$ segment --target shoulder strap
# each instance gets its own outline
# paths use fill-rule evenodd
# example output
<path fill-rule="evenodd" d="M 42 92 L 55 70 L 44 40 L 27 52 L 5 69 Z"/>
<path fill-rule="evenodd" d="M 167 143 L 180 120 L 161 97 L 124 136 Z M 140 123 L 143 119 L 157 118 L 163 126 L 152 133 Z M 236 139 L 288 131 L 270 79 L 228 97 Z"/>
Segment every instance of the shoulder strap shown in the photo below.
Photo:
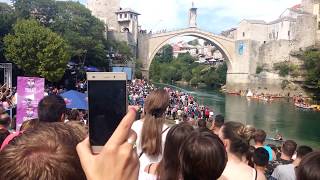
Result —
<path fill-rule="evenodd" d="M 257 180 L 257 170 L 254 168 L 255 173 L 254 180 Z"/>
<path fill-rule="evenodd" d="M 167 128 L 163 130 L 161 134 L 162 134 L 167 131 L 170 127 L 167 127 Z"/>
<path fill-rule="evenodd" d="M 148 168 L 148 172 L 147 170 L 148 174 L 150 174 L 150 169 L 153 164 L 150 164 Z"/>
<path fill-rule="evenodd" d="M 163 130 L 161 134 L 162 134 L 167 131 L 170 127 L 167 127 L 167 128 Z M 140 157 L 144 154 L 143 150 L 139 155 L 138 157 L 140 160 Z M 149 166 L 149 168 L 150 168 L 150 167 Z"/>

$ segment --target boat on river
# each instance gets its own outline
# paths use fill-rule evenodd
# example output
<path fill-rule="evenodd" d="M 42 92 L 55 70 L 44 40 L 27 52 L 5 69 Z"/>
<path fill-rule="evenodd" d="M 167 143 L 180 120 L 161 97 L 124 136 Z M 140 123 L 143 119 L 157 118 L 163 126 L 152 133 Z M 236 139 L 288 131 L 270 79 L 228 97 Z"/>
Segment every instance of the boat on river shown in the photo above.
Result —
<path fill-rule="evenodd" d="M 309 109 L 310 110 L 314 108 L 310 105 L 302 103 L 295 103 L 294 105 L 299 108 L 305 109 Z"/>

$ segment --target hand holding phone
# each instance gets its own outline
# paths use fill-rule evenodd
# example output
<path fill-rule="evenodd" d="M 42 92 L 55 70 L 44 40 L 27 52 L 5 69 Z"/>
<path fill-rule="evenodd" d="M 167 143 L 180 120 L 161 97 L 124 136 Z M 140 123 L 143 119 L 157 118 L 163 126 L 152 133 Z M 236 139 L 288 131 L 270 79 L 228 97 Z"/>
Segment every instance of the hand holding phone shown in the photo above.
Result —
<path fill-rule="evenodd" d="M 101 153 L 97 155 L 92 154 L 88 137 L 85 140 L 78 144 L 76 149 L 80 159 L 81 165 L 86 175 L 87 179 L 97 180 L 112 179 L 117 179 L 134 180 L 138 179 L 139 166 L 139 162 L 137 154 L 132 144 L 128 143 L 128 139 L 134 142 L 137 137 L 135 133 L 131 129 L 132 124 L 136 115 L 135 111 L 130 108 L 128 113 L 123 119 L 107 143 L 103 147 Z"/>
<path fill-rule="evenodd" d="M 105 144 L 111 136 L 119 124 L 121 120 L 125 115 L 127 111 L 127 96 L 126 77 L 125 73 L 89 72 L 87 74 L 88 86 L 89 116 L 89 137 L 91 146 L 94 153 L 99 153 Z"/>

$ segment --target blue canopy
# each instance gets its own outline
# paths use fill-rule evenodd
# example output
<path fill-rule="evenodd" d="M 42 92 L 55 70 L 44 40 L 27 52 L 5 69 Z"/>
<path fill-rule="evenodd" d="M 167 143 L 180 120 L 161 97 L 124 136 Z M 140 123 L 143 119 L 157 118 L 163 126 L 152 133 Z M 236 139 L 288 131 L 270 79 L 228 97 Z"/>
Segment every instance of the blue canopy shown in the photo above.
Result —
<path fill-rule="evenodd" d="M 67 108 L 72 109 L 79 109 L 88 110 L 88 104 L 87 95 L 83 93 L 77 91 L 71 90 L 64 93 L 60 94 L 64 99 L 66 103 Z"/>
<path fill-rule="evenodd" d="M 85 67 L 85 70 L 91 72 L 99 72 L 100 71 L 97 67 L 91 66 L 87 66 L 89 67 Z"/>

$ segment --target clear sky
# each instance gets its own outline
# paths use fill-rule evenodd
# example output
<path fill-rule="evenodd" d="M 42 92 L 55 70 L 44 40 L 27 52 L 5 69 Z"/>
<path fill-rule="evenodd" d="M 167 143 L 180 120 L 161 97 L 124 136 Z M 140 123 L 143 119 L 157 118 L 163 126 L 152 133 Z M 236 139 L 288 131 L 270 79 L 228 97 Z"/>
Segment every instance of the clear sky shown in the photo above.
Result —
<path fill-rule="evenodd" d="M 140 23 L 143 29 L 151 30 L 155 31 L 165 29 L 169 30 L 187 27 L 188 19 L 188 11 L 191 6 L 193 1 L 198 10 L 198 26 L 202 29 L 216 33 L 220 33 L 222 31 L 233 27 L 237 27 L 238 23 L 243 19 L 255 19 L 269 21 L 277 19 L 282 12 L 287 8 L 300 3 L 302 0 L 121 0 L 121 6 L 124 8 L 132 8 L 142 14 L 139 18 Z M 85 5 L 86 0 L 78 0 Z M 8 2 L 11 0 L 0 0 L 0 2 Z"/>

